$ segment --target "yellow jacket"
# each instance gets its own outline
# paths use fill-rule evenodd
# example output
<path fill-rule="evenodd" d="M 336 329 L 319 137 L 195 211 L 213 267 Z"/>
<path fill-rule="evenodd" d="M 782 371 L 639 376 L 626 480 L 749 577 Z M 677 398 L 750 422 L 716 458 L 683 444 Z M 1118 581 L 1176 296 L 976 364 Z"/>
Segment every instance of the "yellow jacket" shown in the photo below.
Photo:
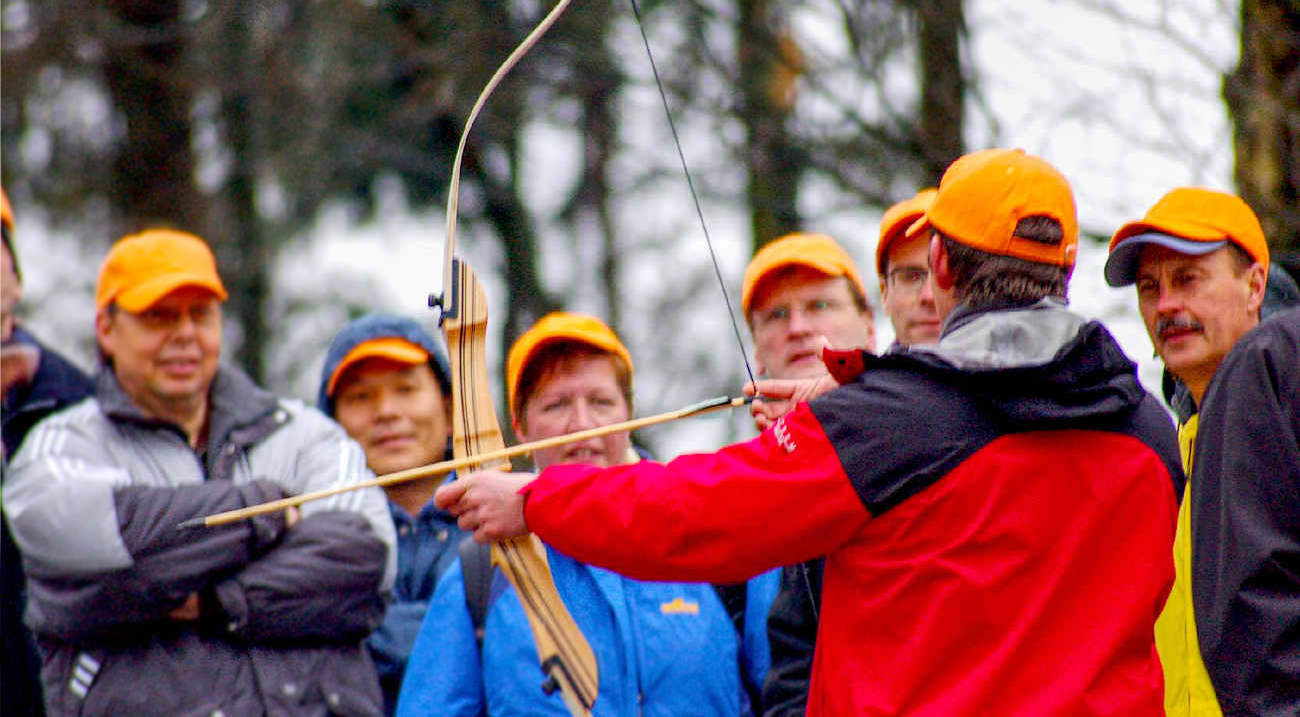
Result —
<path fill-rule="evenodd" d="M 1194 483 L 1192 479 L 1193 459 L 1199 416 L 1195 415 L 1179 427 L 1178 435 L 1184 470 L 1188 480 L 1178 512 L 1174 548 L 1175 582 L 1165 606 L 1155 624 L 1156 645 L 1165 676 L 1165 710 L 1168 717 L 1219 717 L 1222 713 L 1201 656 L 1194 617 L 1191 587 L 1191 541 L 1190 508 Z"/>

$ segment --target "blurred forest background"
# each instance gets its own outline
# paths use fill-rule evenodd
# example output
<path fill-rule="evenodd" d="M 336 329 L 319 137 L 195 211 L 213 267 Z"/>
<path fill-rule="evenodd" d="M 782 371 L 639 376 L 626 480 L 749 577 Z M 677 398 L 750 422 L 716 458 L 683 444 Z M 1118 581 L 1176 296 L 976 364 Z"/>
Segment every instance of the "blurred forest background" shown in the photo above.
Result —
<path fill-rule="evenodd" d="M 147 226 L 168 225 L 198 233 L 212 243 L 230 293 L 226 356 L 276 391 L 311 399 L 325 345 L 344 320 L 376 308 L 416 315 L 436 331 L 423 294 L 440 291 L 444 203 L 455 144 L 471 105 L 488 76 L 551 6 L 542 0 L 2 0 L 0 48 L 3 183 L 17 212 L 16 238 L 27 291 L 22 312 L 31 328 L 91 368 L 91 291 L 99 261 L 113 238 Z M 792 230 L 829 231 L 870 268 L 879 212 L 938 179 L 947 163 L 967 150 L 996 145 L 1023 146 L 1062 166 L 1080 194 L 1080 221 L 1094 246 L 1177 183 L 1234 188 L 1256 209 L 1279 260 L 1295 273 L 1300 264 L 1300 4 L 1292 0 L 979 2 L 964 0 L 642 0 L 643 22 L 733 299 L 745 261 L 758 245 Z M 578 0 L 491 98 L 469 141 L 461 197 L 460 246 L 492 293 L 495 361 L 518 333 L 548 310 L 563 308 L 600 314 L 626 338 L 638 363 L 639 414 L 737 391 L 744 371 L 669 132 L 631 5 L 621 0 Z M 1132 311 L 1081 258 L 1071 297 L 1091 313 L 1132 322 Z M 319 247 L 378 233 L 351 264 L 328 266 Z M 425 280 L 419 290 L 393 293 L 412 274 Z M 724 440 L 745 429 L 733 419 Z"/>

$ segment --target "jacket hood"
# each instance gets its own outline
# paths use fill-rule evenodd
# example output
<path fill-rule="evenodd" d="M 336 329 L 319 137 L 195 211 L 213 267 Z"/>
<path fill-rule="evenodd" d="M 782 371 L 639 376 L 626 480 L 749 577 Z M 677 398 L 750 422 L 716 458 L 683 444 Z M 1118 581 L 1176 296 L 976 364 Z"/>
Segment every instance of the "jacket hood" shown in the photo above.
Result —
<path fill-rule="evenodd" d="M 445 396 L 450 400 L 451 391 L 449 363 L 445 352 L 429 333 L 414 320 L 399 316 L 375 313 L 363 316 L 349 323 L 335 335 L 328 349 L 318 388 L 317 407 L 329 416 L 334 417 L 334 401 L 327 393 L 328 384 L 335 370 L 350 351 L 360 344 L 373 339 L 393 337 L 403 339 L 423 348 L 429 355 L 429 364 Z"/>
<path fill-rule="evenodd" d="M 1084 320 L 1056 300 L 1046 299 L 1026 307 L 977 311 L 960 308 L 950 317 L 938 344 L 913 348 L 901 354 L 924 365 L 926 370 L 984 402 L 1015 426 L 1049 428 L 1056 423 L 1104 422 L 1134 411 L 1147 394 L 1136 376 L 1136 368 L 1100 322 Z"/>

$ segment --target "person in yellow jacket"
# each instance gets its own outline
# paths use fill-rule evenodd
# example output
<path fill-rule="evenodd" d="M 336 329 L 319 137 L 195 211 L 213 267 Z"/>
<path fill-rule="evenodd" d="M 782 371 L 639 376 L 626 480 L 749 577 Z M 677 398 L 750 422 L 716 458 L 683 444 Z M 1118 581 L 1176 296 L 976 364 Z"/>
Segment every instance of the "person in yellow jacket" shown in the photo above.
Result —
<path fill-rule="evenodd" d="M 1154 347 L 1169 372 L 1186 385 L 1198 407 L 1216 370 L 1238 339 L 1258 323 L 1269 266 L 1269 251 L 1258 218 L 1245 202 L 1232 194 L 1201 188 L 1176 188 L 1160 199 L 1141 219 L 1123 224 L 1112 237 L 1105 269 L 1106 281 L 1112 286 L 1136 285 L 1140 311 Z M 1157 648 L 1165 675 L 1165 708 L 1170 717 L 1222 714 L 1198 646 L 1192 599 L 1191 507 L 1196 495 L 1193 460 L 1199 416 L 1193 414 L 1179 426 L 1179 442 L 1188 482 L 1178 514 L 1174 547 L 1175 583 L 1155 628 Z"/>

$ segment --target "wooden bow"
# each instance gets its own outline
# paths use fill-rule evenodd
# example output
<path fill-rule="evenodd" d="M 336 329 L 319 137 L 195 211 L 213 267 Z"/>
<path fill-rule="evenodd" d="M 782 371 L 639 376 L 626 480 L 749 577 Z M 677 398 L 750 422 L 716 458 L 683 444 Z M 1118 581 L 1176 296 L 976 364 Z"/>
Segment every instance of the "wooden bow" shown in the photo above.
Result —
<path fill-rule="evenodd" d="M 485 354 L 488 314 L 485 293 L 471 269 L 454 255 L 461 165 L 470 130 L 487 98 L 504 76 L 556 21 L 571 0 L 561 0 L 494 73 L 474 104 L 459 141 L 449 187 L 443 292 L 442 297 L 431 297 L 430 303 L 441 308 L 440 322 L 447 341 L 451 372 L 453 459 L 462 459 L 504 449 L 504 442 L 489 388 Z M 559 597 L 541 541 L 532 535 L 492 544 L 491 559 L 515 588 L 531 628 L 544 675 L 542 689 L 549 695 L 558 689 L 573 717 L 588 717 L 598 693 L 598 672 L 594 653 Z M 500 460 L 472 466 L 477 469 L 490 467 L 508 469 L 508 464 Z"/>

